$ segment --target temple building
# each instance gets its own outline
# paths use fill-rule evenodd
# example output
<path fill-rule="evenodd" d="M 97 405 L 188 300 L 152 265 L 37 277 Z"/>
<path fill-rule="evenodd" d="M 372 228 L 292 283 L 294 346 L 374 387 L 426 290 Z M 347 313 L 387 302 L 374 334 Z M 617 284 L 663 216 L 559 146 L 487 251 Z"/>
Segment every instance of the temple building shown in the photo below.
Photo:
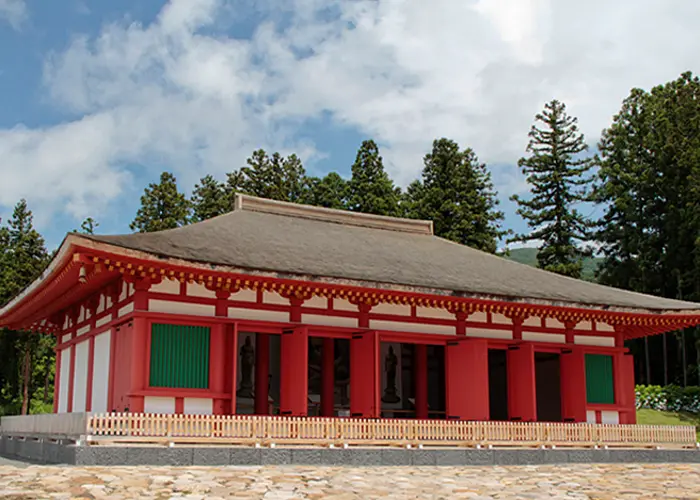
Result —
<path fill-rule="evenodd" d="M 163 232 L 110 236 L 68 234 L 46 272 L 0 310 L 0 326 L 57 336 L 54 412 L 112 412 L 231 415 L 238 414 L 342 417 L 612 423 L 635 423 L 634 362 L 623 341 L 700 324 L 700 305 L 630 292 L 560 276 L 501 258 L 434 236 L 431 222 L 353 213 L 237 195 L 234 211 L 204 222 Z"/>

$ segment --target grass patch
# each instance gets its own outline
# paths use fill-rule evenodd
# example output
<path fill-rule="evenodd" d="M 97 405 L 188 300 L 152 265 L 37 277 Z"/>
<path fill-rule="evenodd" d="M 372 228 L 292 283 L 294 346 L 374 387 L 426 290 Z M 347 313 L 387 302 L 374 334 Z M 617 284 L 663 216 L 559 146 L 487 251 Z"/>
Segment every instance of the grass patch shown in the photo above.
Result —
<path fill-rule="evenodd" d="M 691 425 L 696 427 L 696 431 L 698 431 L 698 438 L 700 441 L 700 414 L 696 414 L 685 412 L 669 412 L 647 409 L 637 409 L 637 424 L 652 425 Z"/>

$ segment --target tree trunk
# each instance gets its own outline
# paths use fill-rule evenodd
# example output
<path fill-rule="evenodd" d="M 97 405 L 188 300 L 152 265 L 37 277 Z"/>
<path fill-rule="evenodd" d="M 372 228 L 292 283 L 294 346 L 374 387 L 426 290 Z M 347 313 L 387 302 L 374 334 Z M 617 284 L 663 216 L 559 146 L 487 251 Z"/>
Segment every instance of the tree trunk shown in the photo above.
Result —
<path fill-rule="evenodd" d="M 22 366 L 22 398 L 21 415 L 28 415 L 29 405 L 29 391 L 31 371 L 31 353 L 29 349 L 25 349 Z"/>

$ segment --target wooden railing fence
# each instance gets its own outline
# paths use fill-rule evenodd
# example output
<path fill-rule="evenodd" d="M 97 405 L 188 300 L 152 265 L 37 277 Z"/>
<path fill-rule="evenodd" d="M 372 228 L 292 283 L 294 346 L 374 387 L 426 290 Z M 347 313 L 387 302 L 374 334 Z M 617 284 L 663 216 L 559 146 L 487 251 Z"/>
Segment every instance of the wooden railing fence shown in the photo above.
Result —
<path fill-rule="evenodd" d="M 695 447 L 697 439 L 694 426 L 617 425 L 556 423 L 486 422 L 474 422 L 431 420 L 326 418 L 320 417 L 290 417 L 148 414 L 122 413 L 79 413 L 2 417 L 0 427 L 3 434 L 11 434 L 71 436 L 91 442 L 145 442 L 208 443 L 242 445 L 265 445 L 278 444 L 327 446 L 333 445 L 438 446 L 565 446 L 588 447 L 600 446 L 637 447 Z"/>

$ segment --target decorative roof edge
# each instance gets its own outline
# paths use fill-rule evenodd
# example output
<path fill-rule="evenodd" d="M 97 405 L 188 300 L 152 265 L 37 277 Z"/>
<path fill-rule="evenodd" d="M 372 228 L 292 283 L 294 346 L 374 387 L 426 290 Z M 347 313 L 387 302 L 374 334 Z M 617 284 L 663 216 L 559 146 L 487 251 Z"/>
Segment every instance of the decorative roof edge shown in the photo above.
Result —
<path fill-rule="evenodd" d="M 340 224 L 418 234 L 433 235 L 433 222 L 426 220 L 418 220 L 361 213 L 273 200 L 236 193 L 233 210 L 242 210 L 309 219 Z"/>

